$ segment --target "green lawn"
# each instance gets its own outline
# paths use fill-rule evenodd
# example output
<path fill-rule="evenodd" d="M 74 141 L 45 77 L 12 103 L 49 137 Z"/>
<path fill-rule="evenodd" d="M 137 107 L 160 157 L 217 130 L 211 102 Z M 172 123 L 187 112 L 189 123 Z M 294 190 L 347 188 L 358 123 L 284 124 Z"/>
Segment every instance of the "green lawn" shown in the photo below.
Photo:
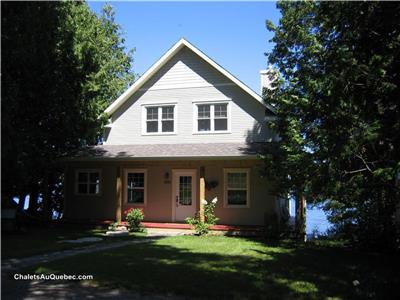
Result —
<path fill-rule="evenodd" d="M 395 258 L 387 255 L 367 254 L 340 247 L 308 245 L 302 246 L 291 244 L 282 244 L 278 246 L 267 245 L 260 241 L 248 239 L 218 236 L 199 237 L 193 236 L 180 236 L 160 239 L 152 243 L 138 244 L 109 251 L 77 256 L 35 267 L 28 272 L 59 272 L 69 274 L 93 274 L 95 283 L 102 286 L 121 287 L 142 292 L 172 293 L 190 298 L 223 299 L 396 299 L 394 292 L 399 285 L 398 270 L 395 266 Z M 358 280 L 360 284 L 354 287 L 353 280 Z"/>
<path fill-rule="evenodd" d="M 2 233 L 1 253 L 2 259 L 13 258 L 18 258 L 57 251 L 87 246 L 99 242 L 77 243 L 63 243 L 62 240 L 68 240 L 86 237 L 100 237 L 104 240 L 100 243 L 111 242 L 135 238 L 141 234 L 132 234 L 128 237 L 104 237 L 105 229 L 93 229 L 73 227 L 55 227 L 53 228 L 37 228 L 29 229 L 25 232 Z"/>

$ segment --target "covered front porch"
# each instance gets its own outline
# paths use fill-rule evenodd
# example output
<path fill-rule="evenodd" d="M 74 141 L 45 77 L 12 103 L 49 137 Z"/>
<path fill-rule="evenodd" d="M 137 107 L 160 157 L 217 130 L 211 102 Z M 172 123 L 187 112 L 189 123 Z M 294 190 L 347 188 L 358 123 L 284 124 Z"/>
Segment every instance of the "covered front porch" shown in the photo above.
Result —
<path fill-rule="evenodd" d="M 184 223 L 186 218 L 198 214 L 203 217 L 204 201 L 218 200 L 215 209 L 215 214 L 219 219 L 218 224 L 234 225 L 265 225 L 266 216 L 277 211 L 276 196 L 270 193 L 270 185 L 260 175 L 261 162 L 254 153 L 250 154 L 245 145 L 230 144 L 192 145 L 183 145 L 119 146 L 106 146 L 98 147 L 68 162 L 66 173 L 66 193 L 65 218 L 72 220 L 112 220 L 119 223 L 125 221 L 127 211 L 132 208 L 140 208 L 145 214 L 144 222 L 155 223 L 159 226 L 163 224 Z M 87 194 L 82 194 L 78 189 L 82 183 L 79 178 L 92 178 L 88 175 L 98 178 L 96 182 L 87 184 L 93 190 L 85 190 Z M 174 225 L 162 225 L 170 227 Z"/>

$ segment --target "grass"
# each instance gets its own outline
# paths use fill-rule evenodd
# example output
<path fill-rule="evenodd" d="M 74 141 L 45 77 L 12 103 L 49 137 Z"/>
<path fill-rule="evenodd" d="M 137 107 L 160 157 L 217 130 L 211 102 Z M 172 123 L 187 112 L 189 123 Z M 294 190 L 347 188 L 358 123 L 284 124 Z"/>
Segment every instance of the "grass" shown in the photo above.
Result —
<path fill-rule="evenodd" d="M 285 243 L 278 245 L 269 245 L 257 240 L 218 236 L 197 237 L 193 236 L 180 236 L 160 239 L 154 242 L 132 245 L 110 251 L 82 255 L 38 266 L 27 271 L 73 274 L 93 274 L 96 285 L 112 287 L 121 287 L 145 293 L 157 293 L 182 295 L 189 298 L 224 299 L 394 299 L 400 295 L 395 288 L 399 286 L 398 270 L 395 266 L 397 257 L 356 252 L 341 246 L 308 245 L 308 246 Z M 353 280 L 358 280 L 358 287 L 353 284 Z"/>
<path fill-rule="evenodd" d="M 65 228 L 61 227 L 55 227 L 51 228 L 35 228 L 22 232 L 2 233 L 1 254 L 2 259 L 13 258 L 18 258 L 57 251 L 83 247 L 93 244 L 113 242 L 123 240 L 128 240 L 139 236 L 143 236 L 144 234 L 131 233 L 130 236 L 122 237 L 107 237 L 103 236 L 106 230 L 99 228 L 85 228 L 69 227 Z M 85 237 L 100 237 L 104 240 L 100 242 L 74 243 L 66 243 L 61 241 L 66 240 L 77 239 Z"/>

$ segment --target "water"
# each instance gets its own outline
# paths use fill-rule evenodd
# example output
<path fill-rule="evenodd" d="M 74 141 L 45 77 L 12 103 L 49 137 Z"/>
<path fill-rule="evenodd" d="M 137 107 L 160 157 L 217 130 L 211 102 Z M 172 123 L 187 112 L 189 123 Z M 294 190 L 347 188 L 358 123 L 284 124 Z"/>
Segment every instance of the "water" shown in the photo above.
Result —
<path fill-rule="evenodd" d="M 319 231 L 318 232 L 322 234 L 326 232 L 328 228 L 332 225 L 327 219 L 325 212 L 321 209 L 317 207 L 315 207 L 307 206 L 306 217 L 306 232 L 307 234 L 311 234 L 315 229 Z M 290 201 L 290 215 L 294 217 L 295 215 L 295 202 L 292 198 Z"/>
<path fill-rule="evenodd" d="M 307 207 L 307 211 L 306 228 L 306 232 L 307 234 L 311 234 L 313 230 L 317 229 L 319 233 L 325 233 L 327 230 L 331 225 L 331 224 L 327 219 L 325 212 L 321 209 L 317 207 L 311 208 Z"/>

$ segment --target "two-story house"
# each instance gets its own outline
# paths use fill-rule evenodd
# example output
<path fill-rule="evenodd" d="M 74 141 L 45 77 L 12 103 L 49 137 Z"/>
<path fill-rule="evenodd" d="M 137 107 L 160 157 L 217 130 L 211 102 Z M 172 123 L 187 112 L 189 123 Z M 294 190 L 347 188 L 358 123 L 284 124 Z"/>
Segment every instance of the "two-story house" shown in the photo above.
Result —
<path fill-rule="evenodd" d="M 273 108 L 263 102 L 260 96 L 187 41 L 183 38 L 168 51 L 141 77 L 114 102 L 105 111 L 110 118 L 104 144 L 90 148 L 68 162 L 66 172 L 66 199 L 64 217 L 73 220 L 124 220 L 124 211 L 132 207 L 144 209 L 145 221 L 160 222 L 184 222 L 185 218 L 193 215 L 202 208 L 202 199 L 209 201 L 217 197 L 218 201 L 215 212 L 220 224 L 245 225 L 265 225 L 265 216 L 280 212 L 278 198 L 270 192 L 269 182 L 259 174 L 263 164 L 257 156 L 257 147 L 274 139 L 274 133 L 268 129 L 267 120 L 274 115 Z"/>

